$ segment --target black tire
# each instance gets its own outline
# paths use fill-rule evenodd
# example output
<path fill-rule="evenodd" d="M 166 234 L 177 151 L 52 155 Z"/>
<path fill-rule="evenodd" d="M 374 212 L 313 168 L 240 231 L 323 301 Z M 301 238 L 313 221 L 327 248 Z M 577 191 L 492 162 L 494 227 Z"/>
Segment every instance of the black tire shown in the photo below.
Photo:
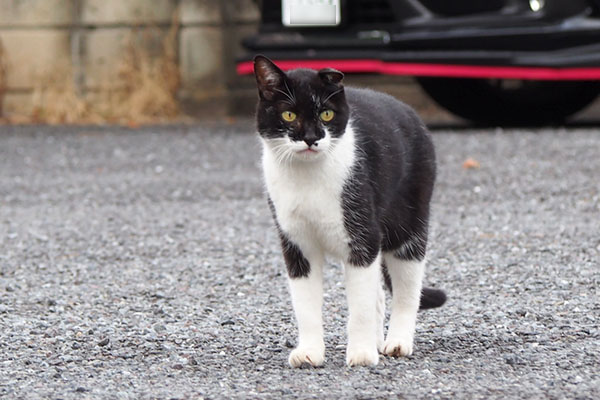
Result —
<path fill-rule="evenodd" d="M 434 99 L 439 105 L 460 117 L 479 123 L 497 125 L 525 125 L 558 124 L 563 123 L 566 118 L 587 106 L 597 97 L 600 91 L 600 81 L 546 81 L 471 79 L 439 78 L 418 78 L 419 83 L 426 93 Z"/>

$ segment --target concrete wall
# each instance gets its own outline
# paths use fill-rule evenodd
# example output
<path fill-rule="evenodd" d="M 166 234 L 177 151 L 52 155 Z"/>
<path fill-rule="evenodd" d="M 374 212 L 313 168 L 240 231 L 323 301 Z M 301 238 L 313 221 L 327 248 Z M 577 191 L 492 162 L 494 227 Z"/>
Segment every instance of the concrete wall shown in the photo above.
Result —
<path fill-rule="evenodd" d="M 255 30 L 259 19 L 258 10 L 253 0 L 0 0 L 0 41 L 3 45 L 7 70 L 5 79 L 4 114 L 30 112 L 32 95 L 42 76 L 59 67 L 72 74 L 75 85 L 83 93 L 101 89 L 115 79 L 119 61 L 125 51 L 127 40 L 133 33 L 140 37 L 138 42 L 153 54 L 174 22 L 180 26 L 175 40 L 177 57 L 181 72 L 182 87 L 179 96 L 191 113 L 202 113 L 207 104 L 215 104 L 214 99 L 225 98 L 227 94 L 248 88 L 249 80 L 236 77 L 233 60 L 240 51 L 239 38 Z"/>

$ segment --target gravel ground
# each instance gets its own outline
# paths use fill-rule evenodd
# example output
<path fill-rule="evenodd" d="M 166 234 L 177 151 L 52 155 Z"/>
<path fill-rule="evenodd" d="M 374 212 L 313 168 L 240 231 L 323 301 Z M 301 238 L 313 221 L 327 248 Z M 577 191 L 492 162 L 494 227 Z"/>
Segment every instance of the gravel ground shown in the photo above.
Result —
<path fill-rule="evenodd" d="M 293 370 L 287 366 L 287 354 L 295 342 L 295 328 L 282 259 L 264 196 L 258 164 L 259 148 L 250 120 L 240 124 L 149 128 L 135 131 L 115 128 L 0 127 L 0 397 L 32 399 L 343 398 L 528 398 L 600 398 L 599 262 L 600 162 L 600 133 L 594 129 L 568 128 L 530 130 L 435 130 L 440 173 L 435 194 L 427 284 L 447 289 L 449 301 L 443 308 L 420 313 L 414 355 L 407 359 L 382 359 L 378 367 L 346 369 L 344 362 L 346 309 L 340 267 L 334 264 L 326 272 L 326 328 L 327 362 L 324 368 Z M 462 162 L 470 156 L 480 162 L 480 169 L 463 169 Z"/>

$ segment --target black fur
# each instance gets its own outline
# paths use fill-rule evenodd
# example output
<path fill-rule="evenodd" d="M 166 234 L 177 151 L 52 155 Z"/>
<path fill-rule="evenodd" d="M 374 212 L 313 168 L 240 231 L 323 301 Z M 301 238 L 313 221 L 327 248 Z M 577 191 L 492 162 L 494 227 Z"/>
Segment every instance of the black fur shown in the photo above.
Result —
<path fill-rule="evenodd" d="M 350 244 L 351 253 L 348 261 L 351 265 L 358 266 L 369 266 L 376 258 L 381 248 L 382 235 L 377 222 L 376 213 L 373 207 L 373 197 L 369 191 L 370 182 L 368 173 L 362 164 L 358 163 L 355 166 L 350 179 L 345 186 L 342 195 L 342 205 L 344 212 L 344 225 L 351 239 Z"/>
<path fill-rule="evenodd" d="M 262 74 L 256 73 L 260 99 L 257 108 L 257 126 L 259 134 L 266 138 L 280 137 L 287 134 L 293 140 L 301 141 L 311 137 L 322 138 L 326 135 L 319 122 L 318 115 L 324 109 L 329 109 L 334 111 L 337 117 L 327 125 L 332 137 L 339 137 L 344 133 L 349 116 L 349 108 L 344 95 L 344 89 L 339 80 L 339 75 L 344 76 L 338 71 L 327 69 L 321 71 L 321 75 L 312 70 L 298 69 L 285 73 L 264 57 L 257 56 L 255 63 L 257 70 L 264 62 L 266 68 L 273 68 L 268 74 L 279 77 L 271 83 L 265 79 L 261 79 Z M 281 113 L 291 108 L 298 114 L 297 119 L 292 123 L 287 123 L 281 119 Z M 296 95 L 297 92 L 310 93 L 310 95 Z"/>
<path fill-rule="evenodd" d="M 286 235 L 278 227 L 282 247 L 282 251 L 287 268 L 289 276 L 293 278 L 307 277 L 310 271 L 310 265 L 307 259 L 303 255 L 300 249 L 288 239 Z"/>
<path fill-rule="evenodd" d="M 352 225 L 352 221 L 361 220 L 355 227 L 349 226 L 349 232 L 368 228 L 370 237 L 380 237 L 381 250 L 392 251 L 397 257 L 407 260 L 422 260 L 425 255 L 429 214 L 429 206 L 435 178 L 435 156 L 432 141 L 424 125 L 411 108 L 388 95 L 363 89 L 346 88 L 346 97 L 352 111 L 352 125 L 357 137 L 357 147 L 361 149 L 364 155 L 355 166 L 355 173 L 345 189 L 344 198 L 350 200 L 343 202 L 347 224 Z M 364 225 L 365 220 L 376 221 L 377 227 L 372 224 Z M 372 249 L 365 249 L 369 254 Z"/>
<path fill-rule="evenodd" d="M 443 305 L 446 301 L 447 297 L 444 291 L 438 289 L 428 288 L 423 288 L 422 290 L 420 302 L 420 309 L 426 309 L 439 307 Z"/>
<path fill-rule="evenodd" d="M 268 197 L 268 203 L 277 229 L 281 244 L 283 254 L 289 277 L 294 278 L 307 277 L 310 271 L 310 265 L 308 261 L 304 256 L 298 246 L 293 243 L 282 230 L 277 220 L 274 206 L 272 200 Z"/>
<path fill-rule="evenodd" d="M 422 121 L 410 107 L 388 95 L 365 89 L 344 88 L 341 83 L 343 73 L 330 69 L 318 71 L 299 69 L 284 73 L 266 58 L 259 56 L 255 59 L 255 70 L 260 98 L 257 110 L 258 133 L 267 139 L 288 135 L 291 139 L 308 141 L 326 136 L 317 115 L 324 109 L 332 109 L 336 116 L 327 126 L 333 138 L 342 136 L 351 120 L 359 156 L 342 194 L 344 224 L 349 235 L 351 252 L 348 263 L 357 267 L 371 265 L 380 250 L 393 253 L 395 257 L 405 260 L 421 260 L 425 257 L 428 230 L 429 208 L 436 172 L 435 155 L 432 140 Z M 308 263 L 298 248 L 289 241 L 278 226 L 290 277 L 306 276 L 310 270 Z M 446 299 L 444 293 L 438 290 L 425 288 L 423 292 L 421 308 L 429 308 L 442 305 Z M 282 121 L 281 113 L 291 109 L 298 115 L 293 124 Z"/>

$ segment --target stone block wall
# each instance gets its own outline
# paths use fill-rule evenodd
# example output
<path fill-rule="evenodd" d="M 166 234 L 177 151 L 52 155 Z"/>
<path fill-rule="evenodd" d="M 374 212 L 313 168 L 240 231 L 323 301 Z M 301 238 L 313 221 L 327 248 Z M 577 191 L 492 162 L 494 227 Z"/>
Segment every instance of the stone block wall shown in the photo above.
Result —
<path fill-rule="evenodd" d="M 239 38 L 255 30 L 260 16 L 254 0 L 4 0 L 0 0 L 0 43 L 3 47 L 4 61 L 7 67 L 3 84 L 5 91 L 2 112 L 6 115 L 13 113 L 27 114 L 31 109 L 33 96 L 41 78 L 54 70 L 63 70 L 71 75 L 78 90 L 83 93 L 100 90 L 114 80 L 119 71 L 119 64 L 131 38 L 151 55 L 159 52 L 162 41 L 174 24 L 178 27 L 174 45 L 182 83 L 179 97 L 190 112 L 201 115 L 207 104 L 225 104 L 214 100 L 228 98 L 230 94 L 248 88 L 251 81 L 235 75 L 234 59 L 240 51 Z"/>

